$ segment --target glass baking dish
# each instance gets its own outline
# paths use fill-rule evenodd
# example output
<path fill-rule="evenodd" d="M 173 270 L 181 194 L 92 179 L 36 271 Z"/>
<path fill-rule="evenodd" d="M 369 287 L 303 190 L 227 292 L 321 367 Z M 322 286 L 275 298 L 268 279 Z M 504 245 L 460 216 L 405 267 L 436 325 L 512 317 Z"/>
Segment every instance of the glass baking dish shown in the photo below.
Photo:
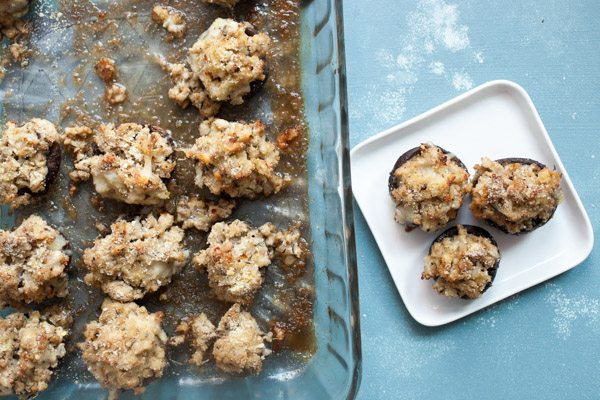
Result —
<path fill-rule="evenodd" d="M 349 169 L 347 108 L 341 0 L 307 0 L 302 2 L 301 29 L 301 62 L 306 121 L 309 127 L 308 182 L 310 226 L 314 264 L 315 301 L 313 311 L 317 347 L 315 353 L 308 361 L 295 364 L 280 358 L 266 360 L 261 375 L 241 378 L 194 378 L 193 374 L 177 374 L 167 373 L 160 379 L 150 382 L 142 396 L 136 397 L 130 392 L 122 392 L 118 398 L 175 399 L 179 398 L 210 399 L 349 399 L 355 397 L 360 382 L 361 362 L 357 277 Z M 59 367 L 49 389 L 38 395 L 39 399 L 103 399 L 107 393 L 93 378 L 72 371 L 65 371 Z M 21 109 L 15 106 L 18 102 L 9 98 L 16 93 L 7 94 L 3 83 L 2 90 L 3 119 L 7 118 L 20 120 L 32 116 L 32 110 L 44 109 L 45 93 L 38 93 L 21 103 Z M 0 225 L 4 228 L 14 225 L 14 217 L 3 208 L 0 213 Z M 41 8 L 52 8 L 46 0 Z M 83 368 L 80 362 L 74 368 Z M 48 39 L 44 44 L 52 46 Z M 39 81 L 28 85 L 40 85 Z M 58 117 L 46 114 L 46 118 Z M 59 68 L 70 68 L 61 64 Z"/>

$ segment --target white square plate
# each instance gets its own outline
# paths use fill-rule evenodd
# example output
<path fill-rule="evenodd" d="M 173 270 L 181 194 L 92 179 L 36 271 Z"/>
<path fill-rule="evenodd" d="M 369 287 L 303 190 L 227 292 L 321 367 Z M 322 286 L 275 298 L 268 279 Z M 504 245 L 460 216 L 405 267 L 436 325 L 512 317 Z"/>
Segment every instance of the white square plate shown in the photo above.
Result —
<path fill-rule="evenodd" d="M 523 88 L 510 81 L 492 81 L 470 91 L 413 119 L 379 134 L 356 146 L 351 152 L 351 170 L 353 193 L 377 242 L 404 303 L 413 318 L 423 325 L 436 326 L 454 321 L 568 270 L 582 262 L 591 252 L 594 238 L 591 224 L 583 206 L 530 98 Z M 433 282 L 420 280 L 424 258 L 432 241 L 441 232 L 425 233 L 417 229 L 408 232 L 394 221 L 394 204 L 388 192 L 388 176 L 397 158 L 406 151 L 425 142 L 432 142 L 457 155 L 472 172 L 475 164 L 484 156 L 494 159 L 510 157 L 524 157 L 537 160 L 562 172 L 564 197 L 553 218 L 545 225 L 531 233 L 515 236 L 508 235 L 472 217 L 465 202 L 455 223 L 474 224 L 489 230 L 498 242 L 502 257 L 498 271 L 492 287 L 476 300 L 455 299 L 440 295 L 432 289 Z"/>

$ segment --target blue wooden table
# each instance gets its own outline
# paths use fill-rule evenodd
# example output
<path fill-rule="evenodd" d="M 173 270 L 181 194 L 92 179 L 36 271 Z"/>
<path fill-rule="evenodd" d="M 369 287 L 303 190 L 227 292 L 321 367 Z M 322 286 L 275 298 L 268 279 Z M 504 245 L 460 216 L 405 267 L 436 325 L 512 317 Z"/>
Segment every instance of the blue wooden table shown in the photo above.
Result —
<path fill-rule="evenodd" d="M 580 195 L 596 231 L 600 223 L 600 61 L 600 5 L 599 1 L 517 0 L 345 0 L 344 4 L 351 141 L 352 146 L 385 129 L 419 114 L 472 87 L 493 79 L 508 79 L 517 82 L 529 92 Z M 600 255 L 596 246 L 588 259 L 573 270 L 455 323 L 439 328 L 426 328 L 415 322 L 406 311 L 374 240 L 359 210 L 355 204 L 363 351 L 363 372 L 360 399 L 558 399 L 600 399 Z"/>

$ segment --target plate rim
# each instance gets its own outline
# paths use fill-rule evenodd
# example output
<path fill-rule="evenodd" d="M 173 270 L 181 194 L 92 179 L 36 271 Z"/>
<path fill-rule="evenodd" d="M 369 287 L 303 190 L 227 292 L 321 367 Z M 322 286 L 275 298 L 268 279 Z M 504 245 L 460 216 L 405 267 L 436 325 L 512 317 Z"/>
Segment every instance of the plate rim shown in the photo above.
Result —
<path fill-rule="evenodd" d="M 579 265 L 588 258 L 593 248 L 595 237 L 589 216 L 551 139 L 531 98 L 525 89 L 517 83 L 507 80 L 492 80 L 478 86 L 408 120 L 385 130 L 366 139 L 352 148 L 350 152 L 351 170 L 356 164 L 354 160 L 358 157 L 365 147 L 391 135 L 402 135 L 402 130 L 419 122 L 427 119 L 456 104 L 464 101 L 471 97 L 491 88 L 504 88 L 515 93 L 525 100 L 526 110 L 534 119 L 554 159 L 555 165 L 563 174 L 563 184 L 567 186 L 573 195 L 574 203 L 578 211 L 582 215 L 585 224 L 583 228 L 585 240 L 581 245 L 583 251 L 574 261 L 566 264 L 556 273 L 535 279 L 514 291 L 508 291 L 490 303 L 478 309 L 470 311 L 463 315 L 432 319 L 424 318 L 419 314 L 415 314 L 413 308 L 405 301 L 394 276 L 391 272 L 387 258 L 381 249 L 374 229 L 363 211 L 364 207 L 357 195 L 357 190 L 353 189 L 353 195 L 373 236 L 398 292 L 407 310 L 413 319 L 425 326 L 433 327 L 448 324 L 480 311 L 507 298 L 553 278 Z"/>

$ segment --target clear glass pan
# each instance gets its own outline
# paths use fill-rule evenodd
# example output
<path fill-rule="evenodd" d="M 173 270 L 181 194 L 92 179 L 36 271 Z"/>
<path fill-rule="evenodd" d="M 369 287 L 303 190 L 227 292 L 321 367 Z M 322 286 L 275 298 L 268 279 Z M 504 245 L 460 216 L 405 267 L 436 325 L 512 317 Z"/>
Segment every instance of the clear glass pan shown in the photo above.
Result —
<path fill-rule="evenodd" d="M 166 373 L 161 379 L 151 382 L 142 396 L 136 397 L 131 393 L 122 393 L 119 398 L 167 399 L 350 399 L 355 397 L 360 382 L 361 360 L 357 278 L 350 181 L 348 128 L 341 0 L 305 0 L 302 5 L 301 28 L 301 60 L 306 119 L 309 127 L 308 182 L 310 225 L 314 263 L 316 301 L 314 305 L 314 318 L 317 349 L 312 358 L 296 365 L 276 359 L 266 361 L 263 372 L 258 376 L 224 379 L 200 379 L 191 374 L 178 374 Z M 84 372 L 64 373 L 59 370 L 49 389 L 39 395 L 38 399 L 104 399 L 108 393 L 91 378 L 74 380 L 73 376 L 81 377 Z M 50 86 L 47 93 L 40 93 L 22 104 L 23 110 L 16 109 L 14 100 L 2 112 L 10 118 L 21 119 L 32 115 L 27 101 L 32 101 L 34 109 L 44 109 L 45 96 L 54 95 Z M 0 213 L 0 225 L 4 228 L 13 225 L 14 221 L 3 208 Z M 8 97 L 3 83 L 1 96 L 4 104 Z M 66 63 L 56 68 L 73 68 Z M 29 85 L 43 85 L 43 82 L 29 82 Z M 75 368 L 85 368 L 80 361 Z M 46 115 L 50 120 L 57 116 Z M 52 46 L 47 40 L 44 45 Z"/>

